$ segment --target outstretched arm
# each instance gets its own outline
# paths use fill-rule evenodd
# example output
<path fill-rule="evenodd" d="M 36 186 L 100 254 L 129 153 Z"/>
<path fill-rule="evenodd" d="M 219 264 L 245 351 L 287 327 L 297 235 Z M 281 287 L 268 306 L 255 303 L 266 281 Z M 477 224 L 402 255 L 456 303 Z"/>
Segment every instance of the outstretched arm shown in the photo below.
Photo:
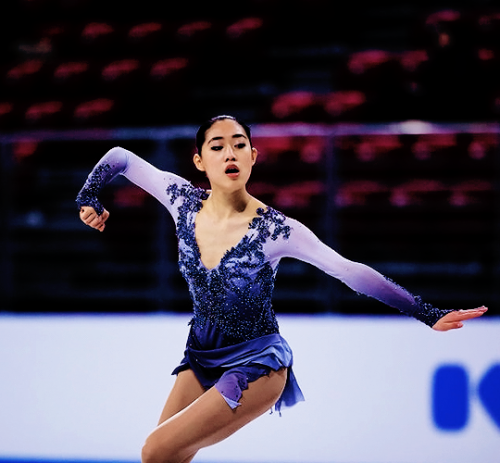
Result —
<path fill-rule="evenodd" d="M 290 238 L 281 242 L 283 257 L 294 257 L 311 264 L 328 274 L 340 280 L 355 291 L 374 298 L 400 311 L 421 321 L 439 331 L 460 328 L 465 320 L 481 316 L 488 309 L 484 307 L 466 311 L 442 310 L 423 302 L 421 298 L 413 295 L 403 288 L 367 265 L 346 259 L 322 242 L 306 227 L 296 220 L 287 219 L 287 223 L 291 226 Z"/>

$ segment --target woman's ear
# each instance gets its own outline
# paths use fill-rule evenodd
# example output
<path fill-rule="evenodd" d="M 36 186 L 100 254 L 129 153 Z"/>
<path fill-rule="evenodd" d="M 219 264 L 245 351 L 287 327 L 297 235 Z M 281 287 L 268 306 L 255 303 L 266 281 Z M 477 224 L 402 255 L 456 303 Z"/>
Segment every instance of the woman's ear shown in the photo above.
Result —
<path fill-rule="evenodd" d="M 256 148 L 252 148 L 252 167 L 255 164 L 258 156 L 258 150 Z"/>
<path fill-rule="evenodd" d="M 200 171 L 204 172 L 205 170 L 201 156 L 197 153 L 195 153 L 193 157 L 193 162 L 196 168 Z"/>

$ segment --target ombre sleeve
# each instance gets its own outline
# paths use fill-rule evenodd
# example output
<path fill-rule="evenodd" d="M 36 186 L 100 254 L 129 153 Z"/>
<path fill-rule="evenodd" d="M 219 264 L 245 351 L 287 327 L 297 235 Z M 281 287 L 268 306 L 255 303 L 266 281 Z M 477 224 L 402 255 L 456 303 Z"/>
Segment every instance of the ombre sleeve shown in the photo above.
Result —
<path fill-rule="evenodd" d="M 442 317 L 453 310 L 441 310 L 423 302 L 421 298 L 413 295 L 405 289 L 367 265 L 346 259 L 324 243 L 311 231 L 301 223 L 293 219 L 287 218 L 286 222 L 290 227 L 289 238 L 276 240 L 275 245 L 281 257 L 288 257 L 295 258 L 310 264 L 341 281 L 354 291 L 374 298 L 400 311 L 421 321 L 431 327 Z"/>
<path fill-rule="evenodd" d="M 112 181 L 117 175 L 122 175 L 157 199 L 160 203 L 166 207 L 176 221 L 177 207 L 175 199 L 170 197 L 167 190 L 170 185 L 190 185 L 185 179 L 169 172 L 161 171 L 132 152 L 120 147 L 115 147 L 108 151 L 100 160 L 90 173 L 84 185 L 78 194 L 76 201 L 79 208 L 83 206 L 92 206 L 100 216 L 103 212 L 104 208 L 99 199 L 99 194 L 103 187 Z"/>

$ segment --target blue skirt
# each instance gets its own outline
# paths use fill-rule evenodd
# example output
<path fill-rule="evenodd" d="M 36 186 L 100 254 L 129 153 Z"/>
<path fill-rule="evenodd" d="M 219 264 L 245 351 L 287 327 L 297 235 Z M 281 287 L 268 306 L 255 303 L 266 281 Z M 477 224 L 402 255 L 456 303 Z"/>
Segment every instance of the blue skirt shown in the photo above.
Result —
<path fill-rule="evenodd" d="M 280 412 L 282 405 L 291 406 L 305 399 L 298 385 L 292 370 L 293 354 L 285 339 L 278 334 L 271 334 L 245 342 L 209 350 L 194 349 L 188 339 L 184 358 L 179 366 L 171 374 L 176 374 L 187 369 L 191 369 L 205 389 L 215 386 L 231 408 L 237 407 L 243 391 L 247 389 L 249 383 L 269 374 L 271 370 L 277 371 L 282 368 L 287 368 L 287 380 L 282 394 L 274 406 L 276 411 Z"/>

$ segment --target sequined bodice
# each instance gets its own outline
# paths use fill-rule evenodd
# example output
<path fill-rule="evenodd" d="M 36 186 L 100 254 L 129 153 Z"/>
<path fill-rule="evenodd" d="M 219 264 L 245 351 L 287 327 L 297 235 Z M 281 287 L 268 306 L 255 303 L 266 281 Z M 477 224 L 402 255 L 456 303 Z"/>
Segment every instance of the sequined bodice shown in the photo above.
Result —
<path fill-rule="evenodd" d="M 195 236 L 195 218 L 207 196 L 206 192 L 187 184 L 180 187 L 175 183 L 166 188 L 172 203 L 182 196 L 182 201 L 178 209 L 177 232 L 179 243 L 179 265 L 181 273 L 187 282 L 194 307 L 193 327 L 199 329 L 210 323 L 223 332 L 226 342 L 235 343 L 278 332 L 278 326 L 271 302 L 277 267 L 273 268 L 270 262 L 266 259 L 263 247 L 267 240 L 288 239 L 291 227 L 284 224 L 285 216 L 270 208 L 266 211 L 258 208 L 257 215 L 249 225 L 248 231 L 236 246 L 227 251 L 217 266 L 209 270 L 203 265 Z"/>
<path fill-rule="evenodd" d="M 94 168 L 77 197 L 78 206 L 92 206 L 100 215 L 104 209 L 97 197 L 102 188 L 119 174 L 123 175 L 159 200 L 171 214 L 176 224 L 178 240 L 180 269 L 188 284 L 194 307 L 191 336 L 193 342 L 200 341 L 198 348 L 216 348 L 279 332 L 278 325 L 271 304 L 271 300 L 277 268 L 281 258 L 288 257 L 302 260 L 338 279 L 355 291 L 375 298 L 432 326 L 444 315 L 451 311 L 434 308 L 370 267 L 347 259 L 319 240 L 312 231 L 296 220 L 289 218 L 271 208 L 258 210 L 257 215 L 249 225 L 249 230 L 237 245 L 228 251 L 214 269 L 208 269 L 203 265 L 196 240 L 194 227 L 196 215 L 202 206 L 202 201 L 208 197 L 206 191 L 193 186 L 183 178 L 169 172 L 161 171 L 129 151 L 118 147 L 110 150 Z"/>

